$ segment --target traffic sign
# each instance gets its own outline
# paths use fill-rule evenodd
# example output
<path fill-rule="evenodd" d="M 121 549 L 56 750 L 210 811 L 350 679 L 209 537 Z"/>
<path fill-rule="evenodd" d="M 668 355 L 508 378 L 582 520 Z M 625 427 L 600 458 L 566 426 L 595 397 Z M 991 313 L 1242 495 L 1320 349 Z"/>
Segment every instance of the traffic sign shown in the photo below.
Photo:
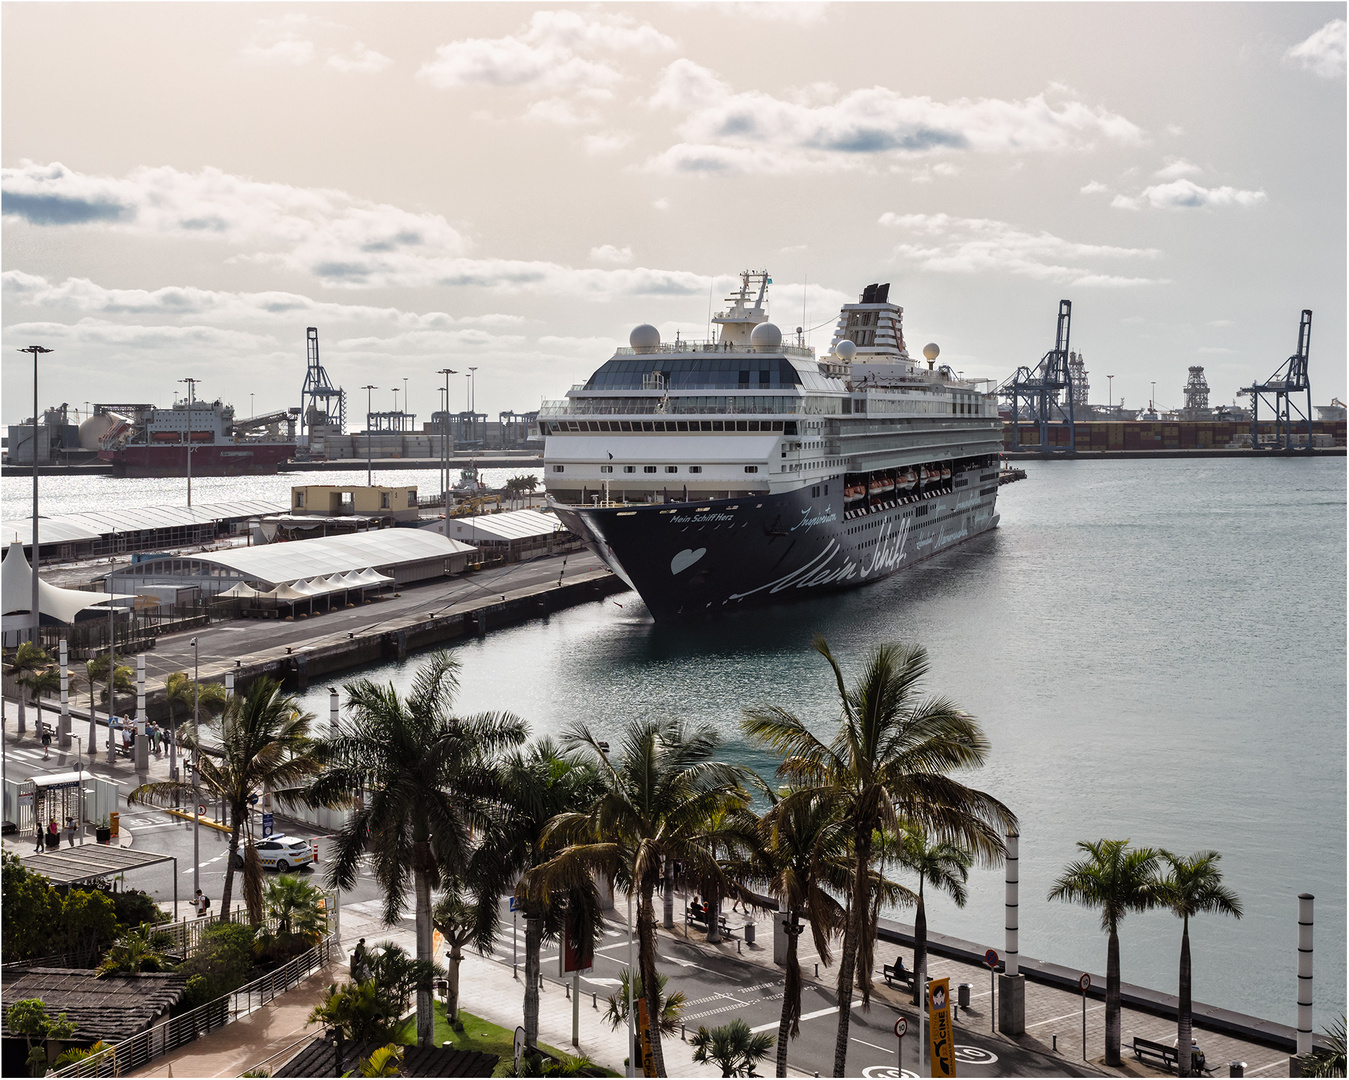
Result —
<path fill-rule="evenodd" d="M 999 956 L 996 950 L 989 949 L 986 953 L 984 958 L 986 965 L 995 970 L 999 962 Z"/>
<path fill-rule="evenodd" d="M 270 813 L 263 813 L 262 818 L 261 833 L 264 838 L 272 836 L 274 829 L 274 816 Z"/>
<path fill-rule="evenodd" d="M 1079 984 L 1081 991 L 1085 994 L 1089 989 L 1092 983 L 1090 975 L 1084 972 L 1080 977 Z"/>
<path fill-rule="evenodd" d="M 902 1016 L 896 1020 L 894 1027 L 894 1031 L 897 1037 L 902 1038 L 907 1032 L 908 1022 L 906 1018 Z"/>
<path fill-rule="evenodd" d="M 509 910 L 513 912 L 517 911 L 517 899 L 514 895 L 509 898 Z"/>

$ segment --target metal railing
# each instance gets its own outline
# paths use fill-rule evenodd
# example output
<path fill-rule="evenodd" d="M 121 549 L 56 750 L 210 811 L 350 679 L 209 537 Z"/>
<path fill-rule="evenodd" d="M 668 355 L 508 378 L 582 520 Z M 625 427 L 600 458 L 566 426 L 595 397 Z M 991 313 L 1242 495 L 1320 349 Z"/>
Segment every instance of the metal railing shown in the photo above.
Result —
<path fill-rule="evenodd" d="M 326 938 L 312 949 L 265 976 L 199 1007 L 127 1039 L 49 1075 L 57 1077 L 91 1077 L 120 1076 L 140 1068 L 155 1058 L 170 1052 L 265 1005 L 293 987 L 314 971 L 328 965 L 336 947 L 331 938 Z"/>

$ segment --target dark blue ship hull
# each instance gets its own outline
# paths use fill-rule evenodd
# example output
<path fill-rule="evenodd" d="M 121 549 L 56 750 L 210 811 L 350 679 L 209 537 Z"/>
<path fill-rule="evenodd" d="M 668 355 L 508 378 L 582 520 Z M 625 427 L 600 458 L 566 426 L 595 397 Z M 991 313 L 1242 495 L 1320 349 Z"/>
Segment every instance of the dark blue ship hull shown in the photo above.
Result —
<path fill-rule="evenodd" d="M 780 602 L 818 590 L 847 588 L 878 580 L 996 526 L 997 467 L 956 468 L 948 481 L 920 494 L 845 503 L 842 484 L 809 486 L 787 493 L 702 502 L 604 507 L 585 507 L 551 504 L 561 520 L 641 595 L 656 621 L 716 613 L 740 606 Z"/>

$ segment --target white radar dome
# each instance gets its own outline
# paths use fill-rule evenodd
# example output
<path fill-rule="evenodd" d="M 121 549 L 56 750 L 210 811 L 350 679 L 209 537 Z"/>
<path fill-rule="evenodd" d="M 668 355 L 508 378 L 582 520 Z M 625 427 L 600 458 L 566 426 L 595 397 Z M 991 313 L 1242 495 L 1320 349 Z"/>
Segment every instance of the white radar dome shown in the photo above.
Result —
<path fill-rule="evenodd" d="M 933 362 L 940 354 L 940 349 L 938 345 L 934 343 L 929 343 L 923 347 L 923 354 L 926 359 Z"/>
<path fill-rule="evenodd" d="M 661 342 L 659 332 L 656 327 L 649 324 L 640 324 L 631 331 L 629 340 L 631 347 L 638 351 L 647 351 L 657 349 Z"/>
<path fill-rule="evenodd" d="M 834 349 L 836 357 L 845 362 L 851 362 L 856 354 L 857 347 L 854 341 L 850 339 L 843 339 L 838 342 Z"/>
<path fill-rule="evenodd" d="M 751 347 L 771 351 L 780 348 L 782 341 L 782 332 L 778 326 L 770 322 L 766 322 L 755 325 L 750 336 Z"/>

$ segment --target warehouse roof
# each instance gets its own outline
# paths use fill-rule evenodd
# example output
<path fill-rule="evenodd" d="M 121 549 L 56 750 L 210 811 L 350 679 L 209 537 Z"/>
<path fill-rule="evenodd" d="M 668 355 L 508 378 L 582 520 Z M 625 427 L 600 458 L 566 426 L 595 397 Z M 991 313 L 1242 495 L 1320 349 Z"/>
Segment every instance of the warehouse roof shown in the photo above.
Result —
<path fill-rule="evenodd" d="M 284 513 L 289 506 L 268 500 L 239 500 L 219 503 L 200 503 L 194 506 L 118 507 L 50 517 L 39 515 L 39 541 L 44 544 L 97 538 L 101 536 L 204 524 L 223 520 Z M 31 516 L 0 521 L 0 536 L 31 543 L 33 520 Z"/>
<path fill-rule="evenodd" d="M 445 557 L 472 550 L 471 545 L 417 529 L 388 528 L 359 533 L 192 554 L 183 558 L 224 567 L 249 580 L 266 582 L 271 585 L 294 582 L 298 580 Z"/>
<path fill-rule="evenodd" d="M 471 543 L 475 540 L 505 541 L 552 535 L 566 529 L 554 515 L 532 510 L 520 510 L 497 514 L 447 518 L 445 524 L 449 536 Z"/>

